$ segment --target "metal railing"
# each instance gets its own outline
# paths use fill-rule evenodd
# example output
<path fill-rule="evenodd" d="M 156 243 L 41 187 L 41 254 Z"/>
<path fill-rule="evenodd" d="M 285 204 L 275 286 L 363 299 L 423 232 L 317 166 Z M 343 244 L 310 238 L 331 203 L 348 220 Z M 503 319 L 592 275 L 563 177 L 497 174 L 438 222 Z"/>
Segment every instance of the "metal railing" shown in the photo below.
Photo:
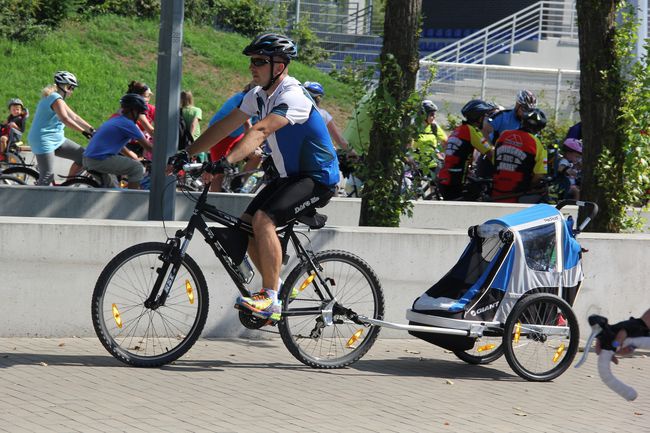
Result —
<path fill-rule="evenodd" d="M 532 68 L 491 65 L 482 65 L 458 63 L 438 62 L 436 66 L 436 75 L 426 90 L 426 94 L 447 113 L 459 114 L 461 107 L 471 99 L 478 98 L 495 102 L 507 107 L 514 105 L 516 92 L 521 88 L 525 88 L 535 93 L 538 99 L 538 104 L 548 116 L 558 120 L 573 120 L 577 112 L 577 103 L 579 96 L 580 72 L 575 70 Z M 419 89 L 428 81 L 428 67 L 435 63 L 430 61 L 421 61 L 418 85 Z"/>
<path fill-rule="evenodd" d="M 561 37 L 573 39 L 577 39 L 577 31 L 575 7 L 575 0 L 542 0 L 522 10 L 462 39 L 424 57 L 423 60 L 430 60 L 435 59 L 441 62 L 447 62 L 477 64 L 485 64 L 488 58 L 496 54 L 513 53 L 517 45 L 525 41 L 537 40 L 552 37 Z"/>

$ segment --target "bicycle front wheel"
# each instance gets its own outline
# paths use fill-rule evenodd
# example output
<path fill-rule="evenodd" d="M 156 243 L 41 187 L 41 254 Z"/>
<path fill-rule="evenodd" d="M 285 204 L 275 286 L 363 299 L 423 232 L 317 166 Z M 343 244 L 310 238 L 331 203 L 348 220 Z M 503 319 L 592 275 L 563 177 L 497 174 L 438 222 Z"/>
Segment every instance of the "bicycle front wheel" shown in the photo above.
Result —
<path fill-rule="evenodd" d="M 283 317 L 278 326 L 284 344 L 296 359 L 309 366 L 317 368 L 342 368 L 359 360 L 373 345 L 381 328 L 377 326 L 366 326 L 355 323 L 344 314 L 344 309 L 349 309 L 360 315 L 377 319 L 383 318 L 384 310 L 384 297 L 377 276 L 367 263 L 355 255 L 343 251 L 334 250 L 317 253 L 312 259 L 317 268 L 323 268 L 318 272 L 333 296 L 328 296 L 320 279 L 309 264 L 301 264 L 292 270 L 283 285 L 279 295 L 283 303 Z"/>
<path fill-rule="evenodd" d="M 579 341 L 579 327 L 577 319 L 569 304 L 561 298 L 552 294 L 538 293 L 527 296 L 516 303 L 506 322 L 503 340 L 506 360 L 513 370 L 521 377 L 530 381 L 549 381 L 559 376 L 569 367 L 577 352 Z"/>
<path fill-rule="evenodd" d="M 2 174 L 7 175 L 13 176 L 17 178 L 21 181 L 28 185 L 34 185 L 38 179 L 39 175 L 38 171 L 28 167 L 24 166 L 12 166 L 2 170 Z"/>
<path fill-rule="evenodd" d="M 0 174 L 0 185 L 25 185 L 25 182 L 19 178 L 15 176 L 11 175 Z"/>
<path fill-rule="evenodd" d="M 202 272 L 197 264 L 189 255 L 185 255 L 165 303 L 155 308 L 144 307 L 159 274 L 167 266 L 163 258 L 171 247 L 167 244 L 152 242 L 135 245 L 120 253 L 108 263 L 97 281 L 92 298 L 92 320 L 97 335 L 104 346 L 115 358 L 129 365 L 141 367 L 157 367 L 176 360 L 188 351 L 200 335 L 206 321 L 209 303 L 207 286 Z M 172 266 L 168 266 L 165 277 L 169 274 Z"/>

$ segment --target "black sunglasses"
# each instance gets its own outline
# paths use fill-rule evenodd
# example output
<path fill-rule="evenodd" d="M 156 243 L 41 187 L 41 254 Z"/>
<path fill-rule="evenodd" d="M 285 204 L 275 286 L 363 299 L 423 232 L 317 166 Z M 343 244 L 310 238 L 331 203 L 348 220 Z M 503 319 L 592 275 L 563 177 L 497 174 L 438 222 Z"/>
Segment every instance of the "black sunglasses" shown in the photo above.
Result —
<path fill-rule="evenodd" d="M 270 60 L 268 59 L 256 58 L 250 58 L 250 64 L 256 67 L 260 67 L 270 63 Z"/>

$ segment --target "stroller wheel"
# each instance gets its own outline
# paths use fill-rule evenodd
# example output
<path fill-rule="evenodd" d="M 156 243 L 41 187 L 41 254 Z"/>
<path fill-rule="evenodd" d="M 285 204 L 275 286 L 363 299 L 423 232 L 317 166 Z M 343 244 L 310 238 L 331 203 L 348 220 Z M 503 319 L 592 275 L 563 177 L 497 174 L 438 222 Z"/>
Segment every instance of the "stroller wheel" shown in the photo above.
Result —
<path fill-rule="evenodd" d="M 485 333 L 482 337 L 477 338 L 473 348 L 463 351 L 454 351 L 454 354 L 460 359 L 472 365 L 481 365 L 488 364 L 496 360 L 502 356 L 504 352 L 502 341 L 503 338 L 501 333 L 496 334 L 496 333 L 489 334 Z"/>
<path fill-rule="evenodd" d="M 561 298 L 555 295 L 543 293 L 537 293 L 525 297 L 515 305 L 506 322 L 503 339 L 503 343 L 506 359 L 511 368 L 521 377 L 530 381 L 550 381 L 562 374 L 570 365 L 577 353 L 579 341 L 579 329 L 576 317 L 569 304 Z"/>

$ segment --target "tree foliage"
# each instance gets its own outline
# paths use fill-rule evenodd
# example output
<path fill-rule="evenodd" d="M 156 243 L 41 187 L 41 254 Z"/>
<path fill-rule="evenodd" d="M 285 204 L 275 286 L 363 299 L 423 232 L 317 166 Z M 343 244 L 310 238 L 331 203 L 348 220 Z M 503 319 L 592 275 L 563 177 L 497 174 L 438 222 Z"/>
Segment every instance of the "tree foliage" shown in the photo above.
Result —
<path fill-rule="evenodd" d="M 401 193 L 403 172 L 403 163 L 407 146 L 415 136 L 417 132 L 413 119 L 418 111 L 421 98 L 415 91 L 416 74 L 419 67 L 417 46 L 421 14 L 421 0 L 387 0 L 384 27 L 384 42 L 380 59 L 381 68 L 379 82 L 370 104 L 370 112 L 373 122 L 370 137 L 370 146 L 362 176 L 365 180 L 360 217 L 360 225 L 384 226 L 398 226 L 401 213 L 410 213 L 411 203 L 406 196 Z"/>
<path fill-rule="evenodd" d="M 622 0 L 583 0 L 577 3 L 580 41 L 581 91 L 580 113 L 583 124 L 584 158 L 583 182 L 581 198 L 596 202 L 600 208 L 599 215 L 588 228 L 593 231 L 618 232 L 635 226 L 635 221 L 628 217 L 628 209 L 639 202 L 644 189 L 648 184 L 648 137 L 645 133 L 648 125 L 649 94 L 648 67 L 639 63 L 632 65 L 632 50 L 636 42 L 636 24 L 630 11 Z M 617 16 L 620 12 L 621 19 L 617 25 Z"/>

